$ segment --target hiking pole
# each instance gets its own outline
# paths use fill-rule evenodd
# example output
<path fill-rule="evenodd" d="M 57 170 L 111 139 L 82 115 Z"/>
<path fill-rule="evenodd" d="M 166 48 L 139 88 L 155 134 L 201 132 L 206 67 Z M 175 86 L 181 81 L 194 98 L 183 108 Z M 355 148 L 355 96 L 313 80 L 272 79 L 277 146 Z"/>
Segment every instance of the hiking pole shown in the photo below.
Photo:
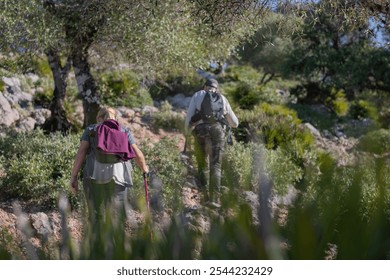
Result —
<path fill-rule="evenodd" d="M 150 206 L 149 201 L 148 188 L 147 177 L 147 173 L 145 173 L 147 172 L 143 173 L 144 185 L 145 190 L 146 204 L 148 213 L 150 216 Z"/>
<path fill-rule="evenodd" d="M 185 138 L 184 147 L 182 153 L 185 154 L 187 150 L 187 144 L 188 140 L 187 139 L 187 135 Z"/>
<path fill-rule="evenodd" d="M 144 185 L 145 191 L 146 205 L 149 218 L 150 219 L 153 219 L 151 218 L 150 205 L 149 200 L 148 187 L 147 176 L 147 172 L 143 173 Z M 151 240 L 153 239 L 152 234 L 151 220 L 150 221 L 150 232 Z"/>

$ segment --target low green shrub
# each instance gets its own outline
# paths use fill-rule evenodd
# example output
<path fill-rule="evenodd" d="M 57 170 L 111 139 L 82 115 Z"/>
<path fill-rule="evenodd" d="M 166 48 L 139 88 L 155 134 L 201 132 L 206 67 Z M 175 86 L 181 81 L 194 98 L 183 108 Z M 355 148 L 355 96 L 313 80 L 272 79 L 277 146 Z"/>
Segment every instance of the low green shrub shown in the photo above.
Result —
<path fill-rule="evenodd" d="M 156 130 L 160 128 L 164 129 L 168 131 L 183 131 L 184 129 L 184 116 L 176 112 L 172 111 L 172 106 L 169 102 L 164 102 L 159 112 L 153 114 L 151 122 L 154 129 L 156 129 Z"/>
<path fill-rule="evenodd" d="M 239 142 L 235 142 L 233 146 L 227 145 L 226 148 L 224 160 L 222 171 L 223 173 L 223 185 L 229 185 L 234 187 L 238 189 L 249 190 L 255 190 L 254 182 L 252 182 L 253 162 L 253 153 L 254 145 L 250 143 L 247 144 Z"/>
<path fill-rule="evenodd" d="M 298 103 L 303 104 L 321 104 L 325 105 L 333 111 L 338 117 L 342 117 L 346 116 L 349 110 L 349 103 L 346 97 L 344 90 L 331 87 L 323 86 L 317 83 L 307 83 L 309 84 L 299 85 L 291 89 L 291 94 L 297 97 Z"/>
<path fill-rule="evenodd" d="M 181 93 L 189 96 L 202 88 L 205 81 L 195 72 L 190 72 L 184 73 L 180 72 L 182 73 L 170 74 L 166 79 L 156 79 L 150 86 L 149 91 L 154 101 L 155 100 L 166 100 L 170 96 Z"/>
<path fill-rule="evenodd" d="M 288 104 L 288 107 L 296 111 L 298 118 L 305 122 L 309 123 L 316 127 L 317 129 L 322 130 L 326 129 L 329 130 L 333 128 L 339 119 L 334 112 L 330 110 L 326 106 L 320 105 L 298 104 Z"/>
<path fill-rule="evenodd" d="M 5 172 L 5 176 L 3 177 L 0 192 L 4 198 L 10 198 L 44 206 L 56 207 L 59 192 L 64 192 L 69 194 L 69 178 L 75 155 L 78 149 L 79 137 L 76 135 L 63 136 L 60 134 L 54 134 L 46 135 L 40 130 L 35 130 L 30 133 L 25 134 L 21 133 L 14 135 L 9 135 L 0 139 L 0 146 L 1 156 L 8 159 L 2 163 Z"/>
<path fill-rule="evenodd" d="M 39 58 L 35 60 L 35 62 L 33 72 L 42 77 L 51 77 L 52 75 L 52 71 L 48 62 L 47 59 L 41 58 Z"/>
<path fill-rule="evenodd" d="M 233 91 L 230 92 L 229 95 L 232 96 L 233 100 L 240 108 L 245 109 L 251 109 L 259 103 L 261 99 L 262 89 L 262 87 L 257 85 L 253 85 L 243 82 L 238 82 L 236 86 Z"/>
<path fill-rule="evenodd" d="M 260 146 L 258 144 L 252 143 L 245 144 L 237 141 L 233 146 L 227 146 L 223 167 L 223 184 L 226 185 L 232 186 L 237 189 L 255 191 L 253 192 L 258 192 L 259 178 L 257 178 L 256 169 L 259 164 L 263 164 L 269 178 L 272 182 L 275 193 L 282 195 L 286 193 L 289 186 L 294 185 L 303 178 L 303 168 L 296 164 L 285 150 L 280 148 L 273 150 L 264 150 L 265 152 L 259 160 L 264 160 L 264 162 L 255 162 L 254 154 L 259 153 Z M 267 174 L 260 174 L 260 176 L 264 176 Z"/>
<path fill-rule="evenodd" d="M 389 259 L 390 246 L 388 242 L 388 237 L 390 226 L 389 220 L 390 210 L 390 194 L 387 187 L 390 182 L 390 166 L 382 159 L 376 159 L 370 156 L 357 161 L 353 166 L 340 167 L 329 157 L 323 157 L 320 162 L 321 172 L 314 187 L 306 188 L 289 212 L 287 224 L 282 235 L 288 238 L 291 245 L 288 251 L 289 259 L 324 259 L 330 257 L 336 259 Z M 333 245 L 336 250 L 329 256 L 329 245 Z"/>
<path fill-rule="evenodd" d="M 36 58 L 34 58 L 28 53 L 24 53 L 26 54 L 11 55 L 3 57 L 0 62 L 0 68 L 3 72 L 4 69 L 6 72 L 15 74 L 16 73 L 27 73 L 34 72 L 34 74 L 37 67 L 37 62 Z"/>
<path fill-rule="evenodd" d="M 265 74 L 249 66 L 232 66 L 227 69 L 225 76 L 221 77 L 221 87 L 226 95 L 231 98 L 232 103 L 243 109 L 250 109 L 262 102 L 274 104 L 282 104 L 287 103 L 290 99 L 289 88 L 293 86 L 295 83 L 278 79 L 273 80 L 266 84 L 261 83 L 261 77 Z M 287 92 L 285 96 L 279 94 L 278 91 L 283 89 Z"/>
<path fill-rule="evenodd" d="M 390 130 L 388 129 L 380 129 L 368 133 L 361 138 L 358 143 L 357 148 L 362 151 L 368 152 L 381 155 L 382 154 L 389 153 L 390 149 Z"/>
<path fill-rule="evenodd" d="M 118 71 L 113 71 L 106 73 L 102 73 L 98 75 L 98 79 L 101 93 L 100 97 L 102 102 L 103 103 L 113 107 L 124 106 L 131 108 L 137 107 L 141 107 L 147 105 L 153 105 L 153 101 L 148 90 L 141 86 L 137 75 L 133 72 L 128 70 L 124 71 Z"/>
<path fill-rule="evenodd" d="M 141 148 L 146 158 L 147 163 L 151 171 L 156 173 L 163 183 L 163 195 L 166 206 L 172 208 L 178 208 L 181 204 L 181 189 L 186 179 L 187 168 L 180 159 L 180 154 L 178 150 L 178 142 L 174 139 L 163 138 L 163 139 L 154 145 L 150 145 L 146 138 L 141 144 Z M 139 180 L 143 177 L 135 173 L 135 184 L 140 185 L 144 184 Z M 139 172 L 138 167 L 135 172 Z"/>
<path fill-rule="evenodd" d="M 38 106 L 41 106 L 45 108 L 49 108 L 51 102 L 53 98 L 53 89 L 49 88 L 47 88 L 42 91 L 37 92 L 34 96 L 33 99 L 34 104 Z"/>
<path fill-rule="evenodd" d="M 369 101 L 363 100 L 356 100 L 351 103 L 350 114 L 352 118 L 356 119 L 360 119 L 369 118 L 375 121 L 378 120 L 379 116 L 378 117 L 378 112 L 375 106 L 372 105 Z"/>
<path fill-rule="evenodd" d="M 231 66 L 227 68 L 225 72 L 224 79 L 226 81 L 232 81 L 237 82 L 239 81 L 244 82 L 248 84 L 257 84 L 261 79 L 262 74 L 257 70 L 253 67 L 249 65 L 231 65 Z"/>
<path fill-rule="evenodd" d="M 303 177 L 304 173 L 304 169 L 295 162 L 291 156 L 282 149 L 280 148 L 274 150 L 268 150 L 267 157 L 267 163 L 266 167 L 270 175 L 270 179 L 273 181 L 274 190 L 277 194 L 282 195 L 286 194 L 289 186 L 295 186 Z"/>
<path fill-rule="evenodd" d="M 325 99 L 325 104 L 335 112 L 337 116 L 342 117 L 347 115 L 349 108 L 349 104 L 346 98 L 345 92 L 342 90 L 336 90 L 335 88 L 331 88 L 329 96 Z"/>
<path fill-rule="evenodd" d="M 271 105 L 263 102 L 261 105 L 257 106 L 252 110 L 242 110 L 238 112 L 239 118 L 241 122 L 239 131 L 238 132 L 238 138 L 247 142 L 252 140 L 263 141 L 268 149 L 275 149 L 280 146 L 289 145 L 291 141 L 297 141 L 304 147 L 309 147 L 313 142 L 313 136 L 304 127 L 300 126 L 301 121 L 297 116 L 296 112 L 282 105 Z"/>

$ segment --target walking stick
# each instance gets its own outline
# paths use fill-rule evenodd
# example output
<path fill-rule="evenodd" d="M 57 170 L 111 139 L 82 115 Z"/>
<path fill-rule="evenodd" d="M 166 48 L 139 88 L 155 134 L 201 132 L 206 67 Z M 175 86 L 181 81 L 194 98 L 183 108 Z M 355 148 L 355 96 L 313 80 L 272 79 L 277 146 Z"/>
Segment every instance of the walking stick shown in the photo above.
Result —
<path fill-rule="evenodd" d="M 147 177 L 147 173 L 143 173 L 144 184 L 145 192 L 146 204 L 148 213 L 150 216 L 150 206 L 149 201 L 148 188 Z"/>
<path fill-rule="evenodd" d="M 148 186 L 147 177 L 147 173 L 143 173 L 144 184 L 145 192 L 146 205 L 149 218 L 150 220 L 151 218 L 150 206 L 149 199 Z M 150 221 L 150 231 L 151 241 L 153 238 L 152 234 L 151 219 Z"/>

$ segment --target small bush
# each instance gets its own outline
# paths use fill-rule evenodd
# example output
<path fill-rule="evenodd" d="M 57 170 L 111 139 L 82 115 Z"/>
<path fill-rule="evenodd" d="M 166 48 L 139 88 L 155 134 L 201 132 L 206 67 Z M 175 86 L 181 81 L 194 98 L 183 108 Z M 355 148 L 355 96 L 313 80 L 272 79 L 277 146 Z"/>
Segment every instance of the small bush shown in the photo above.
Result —
<path fill-rule="evenodd" d="M 244 131 L 240 138 L 248 140 L 257 138 L 264 141 L 265 144 L 268 149 L 275 149 L 279 146 L 289 145 L 290 141 L 298 141 L 301 145 L 306 146 L 311 145 L 313 141 L 311 134 L 302 127 L 300 125 L 301 121 L 297 116 L 296 112 L 282 105 L 272 105 L 264 103 L 259 106 L 256 106 L 252 111 L 244 110 L 239 112 L 239 118 L 241 121 L 241 132 Z"/>
<path fill-rule="evenodd" d="M 48 108 L 53 98 L 53 89 L 49 88 L 46 88 L 45 90 L 37 92 L 34 96 L 33 99 L 34 104 L 37 105 L 44 107 L 44 108 Z"/>
<path fill-rule="evenodd" d="M 188 96 L 201 89 L 205 81 L 196 73 L 180 73 L 176 73 L 176 75 L 169 75 L 163 82 L 159 79 L 155 80 L 151 85 L 149 90 L 151 95 L 154 100 L 166 100 L 168 96 L 172 96 L 180 93 L 184 94 Z"/>
<path fill-rule="evenodd" d="M 35 62 L 35 67 L 34 71 L 37 75 L 47 77 L 51 77 L 52 75 L 52 71 L 49 65 L 47 60 L 45 59 L 37 59 Z"/>
<path fill-rule="evenodd" d="M 180 160 L 180 156 L 177 145 L 177 141 L 166 138 L 153 145 L 149 144 L 146 139 L 141 144 L 141 148 L 145 155 L 147 163 L 152 171 L 156 173 L 159 176 L 163 183 L 163 193 L 165 204 L 169 207 L 175 208 L 181 206 L 181 189 L 186 178 L 187 169 L 183 162 Z M 135 176 L 135 183 L 138 185 L 143 185 L 142 182 L 138 181 L 142 176 Z"/>
<path fill-rule="evenodd" d="M 252 85 L 249 84 L 244 82 L 239 82 L 233 91 L 229 93 L 233 98 L 233 100 L 240 108 L 245 109 L 251 109 L 259 103 L 261 99 L 260 97 L 261 93 L 261 89 L 262 90 L 260 86 Z"/>
<path fill-rule="evenodd" d="M 334 112 L 330 110 L 325 106 L 321 105 L 315 106 L 316 105 L 300 104 L 289 104 L 288 107 L 296 111 L 298 118 L 305 122 L 310 123 L 320 130 L 328 129 L 329 130 L 333 128 L 339 119 L 334 113 Z"/>
<path fill-rule="evenodd" d="M 261 79 L 261 73 L 257 70 L 251 66 L 247 65 L 242 66 L 238 65 L 233 65 L 229 67 L 228 67 L 225 74 L 224 79 L 224 80 L 229 81 L 234 81 L 236 82 L 240 81 L 249 84 L 257 84 Z"/>
<path fill-rule="evenodd" d="M 317 83 L 309 83 L 304 85 L 299 85 L 295 87 L 291 90 L 291 94 L 297 97 L 299 103 L 304 104 L 321 104 L 325 105 L 335 112 L 335 114 L 340 117 L 346 116 L 348 112 L 349 108 L 349 104 L 344 91 L 334 88 L 323 86 Z"/>
<path fill-rule="evenodd" d="M 162 128 L 168 131 L 183 131 L 184 129 L 184 116 L 180 115 L 180 114 L 173 111 L 172 112 L 172 107 L 169 102 L 164 102 L 162 106 L 160 111 L 156 113 L 152 116 L 152 125 L 155 129 Z"/>
<path fill-rule="evenodd" d="M 36 66 L 36 59 L 31 56 L 30 54 L 26 53 L 27 54 L 17 55 L 11 55 L 7 57 L 1 59 L 0 65 L 0 69 L 3 69 L 10 72 L 11 73 L 24 73 L 35 72 Z"/>
<path fill-rule="evenodd" d="M 27 134 L 20 133 L 13 136 L 7 136 L 0 140 L 0 146 L 1 156 L 9 160 L 3 162 L 3 168 L 5 172 L 2 182 L 0 193 L 6 198 L 16 198 L 23 201 L 35 204 L 53 207 L 56 205 L 59 192 L 63 191 L 68 194 L 69 188 L 69 178 L 75 155 L 78 147 L 79 137 L 75 135 L 63 136 L 60 134 L 54 134 L 46 135 L 40 130 L 36 130 Z"/>
<path fill-rule="evenodd" d="M 101 93 L 100 97 L 103 103 L 113 107 L 124 106 L 132 108 L 137 107 L 148 105 L 152 105 L 153 101 L 150 95 L 148 90 L 141 86 L 138 79 L 138 76 L 134 73 L 130 71 L 112 71 L 112 72 L 100 74 L 98 77 Z"/>
<path fill-rule="evenodd" d="M 281 104 L 286 103 L 291 99 L 290 94 L 288 89 L 294 85 L 295 83 L 283 81 L 279 79 L 275 79 L 265 85 L 261 81 L 262 73 L 255 69 L 249 66 L 233 66 L 228 68 L 225 75 L 221 80 L 221 87 L 226 94 L 228 96 L 232 97 L 232 102 L 243 109 L 250 109 L 262 102 L 274 104 Z M 280 94 L 282 92 L 286 93 L 284 95 Z"/>
<path fill-rule="evenodd" d="M 349 104 L 346 98 L 345 93 L 343 90 L 337 90 L 333 88 L 330 91 L 330 95 L 326 98 L 325 103 L 328 106 L 335 112 L 337 116 L 341 117 L 347 115 L 349 108 Z"/>
<path fill-rule="evenodd" d="M 247 190 L 258 191 L 259 179 L 255 169 L 258 163 L 255 163 L 254 155 L 258 152 L 259 147 L 258 144 L 252 143 L 245 144 L 243 143 L 237 142 L 232 146 L 227 147 L 223 166 L 223 180 L 225 185 L 233 186 L 238 189 Z M 296 183 L 303 178 L 303 168 L 296 164 L 285 150 L 279 148 L 275 150 L 265 150 L 265 156 L 259 160 L 264 160 L 265 169 L 273 184 L 275 193 L 282 195 L 286 193 L 288 186 L 297 184 Z"/>
<path fill-rule="evenodd" d="M 350 114 L 352 118 L 356 119 L 360 119 L 369 118 L 375 121 L 378 120 L 378 112 L 376 108 L 367 101 L 365 100 L 356 100 L 352 102 L 350 110 Z"/>
<path fill-rule="evenodd" d="M 233 186 L 238 189 L 250 190 L 254 190 L 254 183 L 252 182 L 253 160 L 253 144 L 247 144 L 236 142 L 233 146 L 227 145 L 225 155 L 222 172 L 223 172 L 223 184 Z"/>
<path fill-rule="evenodd" d="M 359 150 L 372 153 L 381 155 L 382 154 L 389 153 L 390 149 L 390 130 L 386 129 L 380 129 L 375 131 L 374 131 L 367 134 L 361 138 L 357 146 Z"/>
<path fill-rule="evenodd" d="M 282 195 L 286 194 L 289 186 L 294 185 L 298 182 L 303 178 L 303 168 L 295 163 L 291 157 L 283 149 L 279 148 L 275 150 L 269 150 L 267 156 L 267 169 L 270 175 L 270 177 L 273 183 L 275 192 Z"/>

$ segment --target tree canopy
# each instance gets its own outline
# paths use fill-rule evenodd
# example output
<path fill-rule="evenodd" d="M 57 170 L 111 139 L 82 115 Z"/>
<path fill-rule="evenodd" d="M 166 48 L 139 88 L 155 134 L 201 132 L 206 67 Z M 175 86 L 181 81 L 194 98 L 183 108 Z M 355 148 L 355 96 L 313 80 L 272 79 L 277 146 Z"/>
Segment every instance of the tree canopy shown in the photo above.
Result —
<path fill-rule="evenodd" d="M 169 73 L 172 68 L 186 70 L 204 66 L 212 59 L 217 60 L 227 58 L 235 50 L 235 46 L 254 31 L 260 19 L 259 15 L 265 12 L 269 1 L 227 1 L 223 0 L 213 1 L 169 0 L 161 2 L 149 0 L 138 1 L 100 0 L 83 1 L 75 0 L 8 0 L 1 3 L 0 9 L 1 23 L 3 27 L 0 52 L 11 51 L 36 55 L 51 54 L 68 57 L 72 62 L 87 118 L 85 124 L 94 122 L 99 102 L 98 94 L 99 89 L 90 71 L 91 56 L 98 63 L 115 64 L 120 61 L 129 63 L 136 71 L 149 76 Z M 57 59 L 52 70 L 65 69 Z M 60 99 L 64 96 L 65 86 L 61 90 Z M 66 79 L 67 74 L 61 77 Z"/>

